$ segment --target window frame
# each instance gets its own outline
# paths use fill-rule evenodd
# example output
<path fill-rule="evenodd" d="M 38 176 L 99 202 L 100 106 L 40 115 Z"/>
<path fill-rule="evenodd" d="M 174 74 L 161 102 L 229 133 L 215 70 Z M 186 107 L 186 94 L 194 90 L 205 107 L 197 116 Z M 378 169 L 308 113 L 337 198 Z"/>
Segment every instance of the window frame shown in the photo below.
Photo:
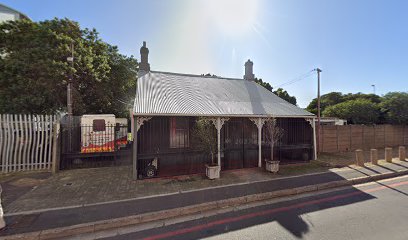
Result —
<path fill-rule="evenodd" d="M 169 120 L 169 148 L 174 149 L 189 148 L 190 144 L 189 133 L 190 133 L 189 126 L 189 120 L 187 119 L 182 118 L 178 117 L 170 117 Z"/>

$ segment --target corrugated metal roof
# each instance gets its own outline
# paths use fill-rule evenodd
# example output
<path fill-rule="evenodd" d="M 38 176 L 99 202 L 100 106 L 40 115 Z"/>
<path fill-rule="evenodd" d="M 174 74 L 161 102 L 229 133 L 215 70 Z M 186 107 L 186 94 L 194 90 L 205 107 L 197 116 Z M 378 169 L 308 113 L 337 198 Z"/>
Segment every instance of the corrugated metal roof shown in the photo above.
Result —
<path fill-rule="evenodd" d="M 137 85 L 137 91 L 134 106 L 134 113 L 137 115 L 171 115 L 194 116 L 264 116 L 271 115 L 277 117 L 297 117 L 314 116 L 314 115 L 298 107 L 287 102 L 256 83 L 247 80 L 182 74 L 151 71 L 139 77 Z"/>
<path fill-rule="evenodd" d="M 0 8 L 4 8 L 9 10 L 10 11 L 14 12 L 22 16 L 21 17 L 21 18 L 25 18 L 31 21 L 31 18 L 30 18 L 25 14 L 12 8 L 1 3 L 0 4 Z"/>

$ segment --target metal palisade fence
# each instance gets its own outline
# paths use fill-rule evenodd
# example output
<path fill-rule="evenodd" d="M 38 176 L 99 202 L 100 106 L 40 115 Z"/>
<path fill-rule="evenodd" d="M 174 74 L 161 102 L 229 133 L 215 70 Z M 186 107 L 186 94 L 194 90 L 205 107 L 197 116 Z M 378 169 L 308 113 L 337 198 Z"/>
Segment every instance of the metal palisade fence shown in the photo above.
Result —
<path fill-rule="evenodd" d="M 41 115 L 9 114 L 0 114 L 0 154 L 1 172 L 4 173 L 19 171 L 50 169 L 52 162 L 52 155 L 54 132 L 53 125 L 59 120 L 57 116 L 53 115 Z"/>

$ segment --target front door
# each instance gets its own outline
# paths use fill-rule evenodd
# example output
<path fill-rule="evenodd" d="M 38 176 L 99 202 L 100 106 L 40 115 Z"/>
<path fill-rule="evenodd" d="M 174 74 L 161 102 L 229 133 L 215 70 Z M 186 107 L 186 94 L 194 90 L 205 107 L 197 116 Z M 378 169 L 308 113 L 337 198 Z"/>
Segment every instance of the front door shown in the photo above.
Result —
<path fill-rule="evenodd" d="M 245 118 L 232 118 L 225 123 L 222 129 L 221 136 L 221 142 L 223 147 L 222 170 L 245 168 L 252 167 L 256 167 L 257 165 L 258 148 L 257 145 L 257 131 L 256 127 L 249 119 Z"/>

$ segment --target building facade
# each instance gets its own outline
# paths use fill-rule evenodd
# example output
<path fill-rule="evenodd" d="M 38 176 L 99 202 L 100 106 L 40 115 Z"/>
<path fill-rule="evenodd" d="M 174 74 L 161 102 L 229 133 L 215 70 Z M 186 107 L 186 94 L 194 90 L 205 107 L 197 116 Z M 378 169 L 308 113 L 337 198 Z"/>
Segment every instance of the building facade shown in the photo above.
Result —
<path fill-rule="evenodd" d="M 0 23 L 7 21 L 17 21 L 15 20 L 25 19 L 30 20 L 26 15 L 12 8 L 0 3 Z"/>
<path fill-rule="evenodd" d="M 141 62 L 139 66 L 139 75 L 133 111 L 134 133 L 133 168 L 135 177 L 143 177 L 148 169 L 155 165 L 157 176 L 166 176 L 199 173 L 205 173 L 205 165 L 212 159 L 209 155 L 199 151 L 193 140 L 193 130 L 198 119 L 206 119 L 213 123 L 218 149 L 216 159 L 221 171 L 240 168 L 263 167 L 263 160 L 271 157 L 271 150 L 266 138 L 265 122 L 269 119 L 276 119 L 277 124 L 283 131 L 283 135 L 274 148 L 274 159 L 280 160 L 282 164 L 308 161 L 314 159 L 316 155 L 316 141 L 314 131 L 314 115 L 300 108 L 285 101 L 258 84 L 254 82 L 253 64 L 249 59 L 245 64 L 245 76 L 241 79 L 154 71 L 150 70 L 150 65 L 148 61 L 148 50 L 144 41 L 141 51 Z"/>

